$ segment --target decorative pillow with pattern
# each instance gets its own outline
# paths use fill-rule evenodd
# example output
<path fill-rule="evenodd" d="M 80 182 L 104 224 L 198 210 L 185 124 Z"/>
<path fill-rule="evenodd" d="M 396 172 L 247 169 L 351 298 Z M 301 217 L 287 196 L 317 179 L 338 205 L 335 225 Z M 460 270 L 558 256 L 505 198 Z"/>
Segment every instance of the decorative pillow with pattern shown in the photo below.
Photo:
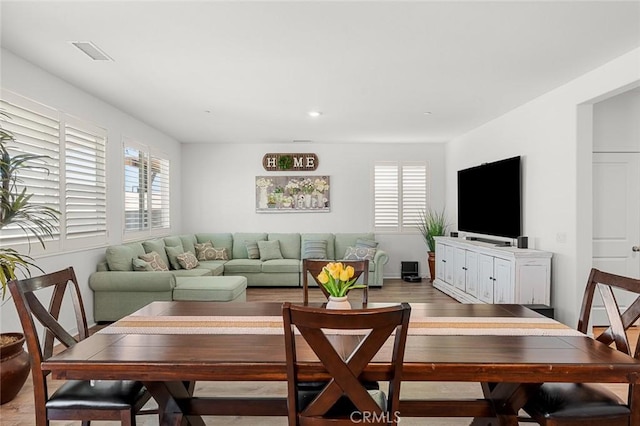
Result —
<path fill-rule="evenodd" d="M 199 264 L 198 260 L 194 254 L 188 251 L 177 256 L 177 260 L 183 269 L 191 269 L 196 268 Z"/>
<path fill-rule="evenodd" d="M 166 264 L 162 259 L 158 253 L 154 251 L 143 255 L 139 255 L 138 257 L 146 262 L 150 264 L 151 268 L 155 271 L 167 271 L 169 270 Z"/>
<path fill-rule="evenodd" d="M 196 256 L 199 261 L 214 260 L 216 259 L 216 253 L 214 249 L 211 241 L 199 244 L 195 244 Z"/>
<path fill-rule="evenodd" d="M 210 249 L 214 252 L 214 258 L 210 260 L 229 260 L 229 258 L 227 248 L 214 248 L 216 247 Z"/>
<path fill-rule="evenodd" d="M 348 246 L 344 256 L 344 260 L 373 260 L 377 249 L 373 248 L 355 247 Z"/>
<path fill-rule="evenodd" d="M 260 251 L 258 245 L 258 243 L 254 241 L 245 241 L 245 243 L 249 259 L 260 259 Z"/>

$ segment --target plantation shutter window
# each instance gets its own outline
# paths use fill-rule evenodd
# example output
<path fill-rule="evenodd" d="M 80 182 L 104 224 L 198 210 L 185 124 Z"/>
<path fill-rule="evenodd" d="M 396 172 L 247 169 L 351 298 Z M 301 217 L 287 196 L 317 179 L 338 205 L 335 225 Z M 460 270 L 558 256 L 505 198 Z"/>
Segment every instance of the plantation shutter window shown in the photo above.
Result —
<path fill-rule="evenodd" d="M 420 216 L 420 212 L 425 210 L 427 203 L 428 187 L 426 162 L 376 162 L 374 166 L 374 227 L 376 231 L 401 232 L 409 231 L 413 232 Z"/>
<path fill-rule="evenodd" d="M 169 168 L 170 164 L 169 160 L 152 156 L 150 169 L 151 175 L 151 221 L 153 229 L 166 229 L 170 228 L 170 215 Z"/>
<path fill-rule="evenodd" d="M 26 187 L 31 195 L 29 202 L 33 204 L 45 205 L 59 211 L 60 207 L 60 121 L 58 112 L 36 103 L 23 99 L 14 99 L 10 94 L 3 92 L 0 102 L 0 108 L 8 117 L 2 116 L 2 125 L 5 130 L 13 134 L 15 141 L 6 144 L 6 148 L 12 157 L 23 154 L 29 154 L 43 156 L 43 158 L 29 162 L 33 167 L 21 170 L 19 180 L 16 184 L 19 191 Z M 19 246 L 38 242 L 34 237 L 28 237 L 22 229 L 14 224 L 4 226 L 0 232 L 0 246 L 10 246 L 15 249 Z M 52 238 L 45 238 L 46 248 L 53 248 L 52 243 L 61 239 L 58 227 Z"/>
<path fill-rule="evenodd" d="M 107 135 L 106 130 L 75 120 L 66 120 L 65 125 L 65 222 L 67 239 L 94 239 L 96 243 L 106 241 L 107 230 L 106 173 L 106 143 Z"/>
<path fill-rule="evenodd" d="M 124 149 L 124 172 L 125 214 L 125 233 L 146 232 L 160 231 L 170 229 L 170 161 L 157 154 L 150 154 L 147 146 L 131 141 L 126 141 Z"/>

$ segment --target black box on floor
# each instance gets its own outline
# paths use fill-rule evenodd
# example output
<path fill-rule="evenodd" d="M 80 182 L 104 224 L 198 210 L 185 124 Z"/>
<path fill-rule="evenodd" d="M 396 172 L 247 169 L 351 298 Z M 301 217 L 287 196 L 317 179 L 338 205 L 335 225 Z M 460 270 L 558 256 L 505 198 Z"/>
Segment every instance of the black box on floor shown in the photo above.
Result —
<path fill-rule="evenodd" d="M 551 307 L 546 305 L 540 304 L 526 304 L 522 306 L 524 306 L 528 308 L 549 318 L 554 318 L 554 308 Z"/>
<path fill-rule="evenodd" d="M 401 277 L 404 281 L 411 282 L 418 282 L 422 280 L 419 274 L 419 263 L 415 261 L 402 261 L 401 264 Z"/>

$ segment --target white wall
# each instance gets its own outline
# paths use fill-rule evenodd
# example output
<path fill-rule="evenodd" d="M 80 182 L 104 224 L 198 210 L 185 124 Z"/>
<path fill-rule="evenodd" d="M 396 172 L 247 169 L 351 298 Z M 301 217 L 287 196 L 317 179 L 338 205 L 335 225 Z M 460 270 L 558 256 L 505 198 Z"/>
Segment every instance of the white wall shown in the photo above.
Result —
<path fill-rule="evenodd" d="M 428 161 L 431 181 L 431 202 L 436 209 L 444 205 L 444 144 L 382 144 L 372 143 L 350 144 L 227 144 L 219 145 L 197 144 L 183 144 L 182 159 L 182 175 L 183 179 L 182 198 L 186 207 L 183 212 L 183 231 L 191 232 L 373 232 L 373 169 L 375 161 L 386 160 Z M 255 175 L 326 175 L 330 176 L 331 211 L 327 213 L 255 213 Z M 385 277 L 400 277 L 400 261 L 421 261 L 420 271 L 423 276 L 428 272 L 426 261 L 427 251 L 423 240 L 418 232 L 409 235 L 387 234 L 376 233 L 381 248 L 389 253 L 390 259 L 384 271 Z M 316 171 L 307 173 L 278 173 L 265 171 L 262 166 L 263 154 L 279 152 L 309 152 L 317 154 L 320 163 Z"/>
<path fill-rule="evenodd" d="M 640 152 L 640 88 L 636 88 L 597 103 L 593 105 L 593 152 Z"/>
<path fill-rule="evenodd" d="M 107 156 L 108 180 L 108 244 L 116 244 L 122 241 L 123 217 L 122 175 L 122 138 L 126 136 L 148 144 L 167 154 L 172 160 L 170 173 L 172 178 L 172 233 L 178 232 L 181 221 L 180 176 L 180 144 L 173 139 L 159 132 L 131 116 L 25 61 L 3 48 L 0 52 L 2 78 L 0 82 L 1 88 L 90 122 L 108 130 Z M 75 269 L 82 292 L 88 319 L 93 322 L 93 293 L 88 287 L 88 276 L 94 271 L 98 261 L 104 257 L 105 247 L 91 247 L 84 250 L 71 253 L 34 256 L 37 264 L 46 272 L 51 272 L 71 266 Z M 0 308 L 0 332 L 13 331 L 21 329 L 11 297 L 7 295 Z M 71 324 L 71 316 L 65 316 L 63 322 Z M 32 271 L 35 276 L 39 271 Z"/>
<path fill-rule="evenodd" d="M 552 269 L 552 305 L 556 308 L 557 319 L 575 327 L 583 292 L 591 262 L 591 133 L 583 130 L 590 125 L 590 105 L 611 93 L 634 84 L 640 79 L 640 48 L 629 53 L 478 128 L 452 141 L 447 148 L 447 184 L 446 194 L 448 211 L 456 211 L 456 172 L 463 168 L 516 155 L 523 156 L 523 234 L 529 236 L 531 247 L 553 252 Z M 583 105 L 587 105 L 586 116 L 577 114 Z"/>

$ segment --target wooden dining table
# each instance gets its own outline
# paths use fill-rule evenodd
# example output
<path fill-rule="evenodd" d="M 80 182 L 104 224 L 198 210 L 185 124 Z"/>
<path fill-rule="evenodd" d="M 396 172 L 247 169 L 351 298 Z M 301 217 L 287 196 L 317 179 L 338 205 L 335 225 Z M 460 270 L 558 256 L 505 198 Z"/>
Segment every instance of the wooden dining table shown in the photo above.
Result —
<path fill-rule="evenodd" d="M 174 301 L 152 303 L 49 359 L 42 366 L 58 379 L 125 379 L 142 381 L 159 404 L 161 423 L 203 425 L 202 415 L 287 416 L 286 396 L 242 397 L 219 395 L 193 395 L 195 381 L 286 381 L 285 351 L 280 302 L 231 303 Z M 400 417 L 472 417 L 474 425 L 517 425 L 517 412 L 543 382 L 559 382 L 636 383 L 640 376 L 640 362 L 566 326 L 519 305 L 411 303 L 412 309 L 403 367 L 402 381 L 473 382 L 482 385 L 484 399 L 439 399 L 429 394 L 416 399 L 400 399 Z M 313 353 L 298 335 L 298 360 L 304 362 L 299 371 L 303 380 L 314 381 L 329 378 Z M 392 342 L 388 342 L 363 372 L 363 380 L 383 381 L 388 377 L 389 363 L 385 357 L 390 351 Z M 382 303 L 370 303 L 368 307 L 389 306 Z"/>

